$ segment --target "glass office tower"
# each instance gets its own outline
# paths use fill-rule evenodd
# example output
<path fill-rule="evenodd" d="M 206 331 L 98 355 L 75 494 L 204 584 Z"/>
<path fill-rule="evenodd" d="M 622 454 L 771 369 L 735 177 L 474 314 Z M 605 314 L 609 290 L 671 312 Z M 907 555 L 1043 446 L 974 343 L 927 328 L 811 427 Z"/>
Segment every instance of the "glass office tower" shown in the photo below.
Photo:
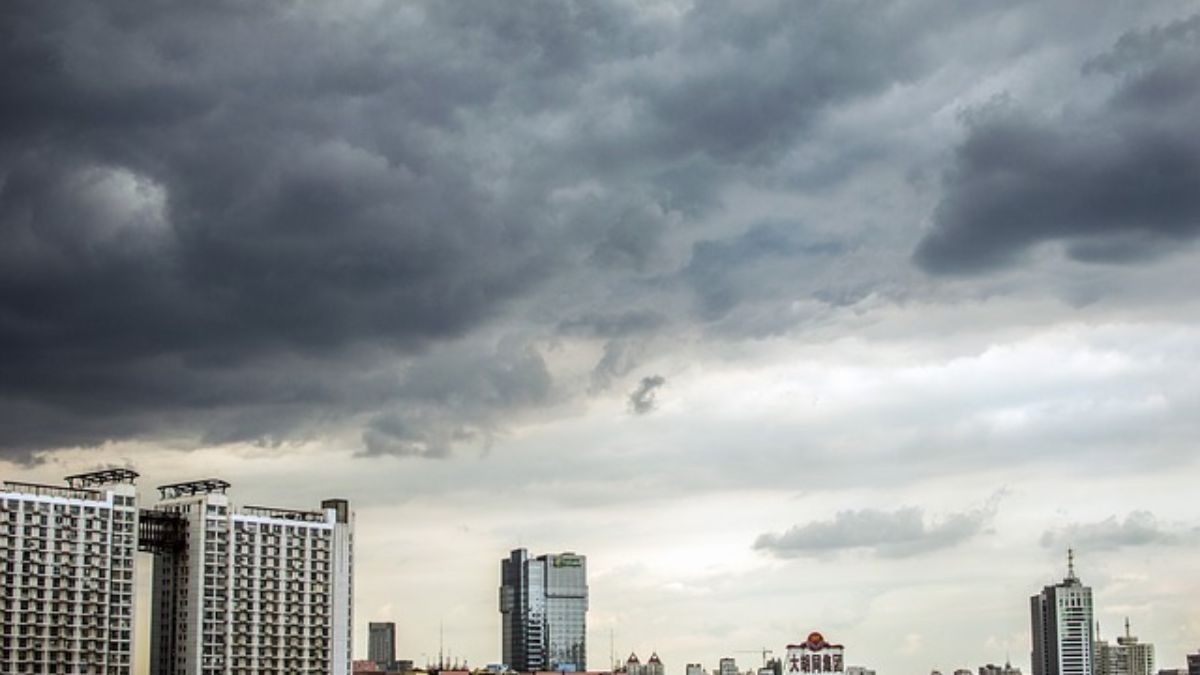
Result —
<path fill-rule="evenodd" d="M 525 672 L 544 670 L 567 672 L 586 670 L 586 615 L 588 604 L 588 592 L 586 580 L 586 557 L 575 553 L 549 554 L 530 559 L 526 549 L 516 549 L 501 564 L 500 610 L 502 615 L 502 652 L 505 663 L 515 670 Z"/>

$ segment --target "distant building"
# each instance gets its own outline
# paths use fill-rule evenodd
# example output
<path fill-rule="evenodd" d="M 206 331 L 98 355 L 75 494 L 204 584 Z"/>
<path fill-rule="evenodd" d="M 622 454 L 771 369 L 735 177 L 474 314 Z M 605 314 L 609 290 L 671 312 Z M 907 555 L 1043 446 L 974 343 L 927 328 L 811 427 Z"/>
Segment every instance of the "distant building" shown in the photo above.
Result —
<path fill-rule="evenodd" d="M 368 627 L 368 659 L 378 665 L 381 670 L 393 670 L 395 663 L 396 626 L 394 622 L 369 622 Z"/>
<path fill-rule="evenodd" d="M 811 632 L 804 643 L 787 645 L 787 649 L 785 661 L 785 675 L 793 675 L 797 673 L 845 673 L 844 656 L 844 647 L 839 644 L 832 644 L 826 641 L 821 632 Z"/>
<path fill-rule="evenodd" d="M 647 662 L 643 667 L 642 671 L 642 675 L 665 675 L 665 666 L 656 652 L 651 654 Z"/>
<path fill-rule="evenodd" d="M 702 664 L 696 663 L 688 663 L 686 666 L 685 675 L 707 675 Z"/>
<path fill-rule="evenodd" d="M 386 675 L 386 671 L 378 666 L 374 661 L 368 659 L 366 660 L 353 660 L 351 666 L 353 675 Z"/>
<path fill-rule="evenodd" d="M 643 666 L 635 653 L 631 653 L 624 666 L 623 671 L 628 675 L 643 675 Z"/>
<path fill-rule="evenodd" d="M 511 551 L 510 557 L 501 561 L 501 581 L 499 605 L 502 616 L 502 650 L 504 662 L 517 671 L 532 672 L 545 670 L 572 672 L 586 670 L 586 614 L 588 607 L 588 591 L 586 575 L 586 557 L 569 552 L 530 558 L 525 548 Z"/>
<path fill-rule="evenodd" d="M 724 657 L 719 660 L 719 665 L 715 675 L 739 675 L 735 658 L 729 657 Z"/>
<path fill-rule="evenodd" d="M 1137 637 L 1131 635 L 1128 618 L 1125 619 L 1125 635 L 1117 638 L 1117 643 L 1113 645 L 1104 640 L 1098 639 L 1094 642 L 1095 675 L 1155 675 L 1155 658 L 1153 645 L 1148 643 L 1140 643 Z"/>
<path fill-rule="evenodd" d="M 1034 675 L 1094 675 L 1093 641 L 1094 643 L 1092 589 L 1083 585 L 1075 574 L 1073 550 L 1068 552 L 1068 574 L 1061 583 L 1046 587 L 1037 595 L 1031 597 L 1032 666 Z"/>
<path fill-rule="evenodd" d="M 1008 661 L 1002 666 L 991 664 L 978 667 L 978 675 L 1022 675 L 1020 669 L 1011 665 Z"/>
<path fill-rule="evenodd" d="M 1200 650 L 1196 653 L 1187 655 L 1188 675 L 1200 675 Z"/>
<path fill-rule="evenodd" d="M 954 671 L 954 675 L 975 675 L 970 669 L 957 669 Z"/>
<path fill-rule="evenodd" d="M 11 481 L 0 484 L 0 590 L 5 608 L 0 617 L 0 672 L 18 674 L 66 672 L 93 672 L 108 675 L 129 675 L 132 671 L 135 593 L 134 565 L 138 547 L 139 512 L 133 470 L 112 470 L 68 477 L 68 485 L 56 486 Z"/>

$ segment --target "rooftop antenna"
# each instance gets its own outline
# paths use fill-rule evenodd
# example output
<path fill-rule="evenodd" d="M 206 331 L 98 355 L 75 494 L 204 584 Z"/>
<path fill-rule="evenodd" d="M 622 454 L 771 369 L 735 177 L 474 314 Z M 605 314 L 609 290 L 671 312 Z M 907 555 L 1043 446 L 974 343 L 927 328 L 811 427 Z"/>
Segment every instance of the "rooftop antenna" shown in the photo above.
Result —
<path fill-rule="evenodd" d="M 1125 636 L 1128 640 L 1131 636 L 1130 625 L 1129 617 L 1125 617 Z"/>
<path fill-rule="evenodd" d="M 439 621 L 439 670 L 445 669 L 444 660 L 444 620 Z"/>
<path fill-rule="evenodd" d="M 1074 560 L 1074 552 L 1073 548 L 1068 548 L 1068 580 L 1078 580 L 1075 573 Z"/>
<path fill-rule="evenodd" d="M 615 633 L 614 629 L 610 625 L 610 662 L 613 666 L 614 671 L 617 667 L 617 662 L 615 656 Z"/>

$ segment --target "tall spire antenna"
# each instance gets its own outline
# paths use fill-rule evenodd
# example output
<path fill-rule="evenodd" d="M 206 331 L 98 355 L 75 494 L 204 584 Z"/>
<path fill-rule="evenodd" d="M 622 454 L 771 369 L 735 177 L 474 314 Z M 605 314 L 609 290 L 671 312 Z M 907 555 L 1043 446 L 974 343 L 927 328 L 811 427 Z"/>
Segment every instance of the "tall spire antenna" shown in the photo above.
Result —
<path fill-rule="evenodd" d="M 1075 580 L 1077 579 L 1075 571 L 1074 560 L 1074 552 L 1073 548 L 1068 548 L 1068 580 Z"/>
<path fill-rule="evenodd" d="M 1128 617 L 1125 617 L 1125 636 L 1127 639 L 1131 637 L 1130 623 Z"/>

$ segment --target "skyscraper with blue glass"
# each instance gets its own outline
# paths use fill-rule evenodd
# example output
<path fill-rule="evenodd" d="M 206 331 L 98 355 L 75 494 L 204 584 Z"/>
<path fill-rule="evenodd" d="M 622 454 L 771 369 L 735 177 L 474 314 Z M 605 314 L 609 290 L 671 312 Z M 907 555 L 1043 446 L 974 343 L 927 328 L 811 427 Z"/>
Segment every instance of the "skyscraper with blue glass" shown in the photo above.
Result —
<path fill-rule="evenodd" d="M 525 672 L 544 670 L 567 672 L 586 670 L 586 614 L 588 606 L 588 590 L 586 580 L 586 557 L 575 553 L 549 554 L 531 558 L 525 549 L 517 549 L 501 562 L 501 579 L 499 606 L 502 617 L 502 652 L 505 663 L 515 670 Z"/>

